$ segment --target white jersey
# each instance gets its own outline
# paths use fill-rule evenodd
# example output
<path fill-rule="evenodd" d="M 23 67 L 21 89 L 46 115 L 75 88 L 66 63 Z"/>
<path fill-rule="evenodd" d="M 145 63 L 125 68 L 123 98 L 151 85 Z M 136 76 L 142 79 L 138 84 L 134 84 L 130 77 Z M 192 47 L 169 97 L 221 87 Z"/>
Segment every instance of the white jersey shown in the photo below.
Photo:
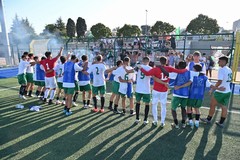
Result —
<path fill-rule="evenodd" d="M 56 70 L 57 76 L 57 82 L 59 82 L 63 83 L 63 76 L 64 64 L 57 64 L 54 68 L 55 72 Z"/>
<path fill-rule="evenodd" d="M 91 65 L 89 69 L 86 71 L 90 74 L 91 73 L 93 73 L 93 86 L 95 87 L 104 86 L 105 84 L 105 76 L 106 66 L 104 64 L 100 63 L 99 64 L 95 64 Z"/>
<path fill-rule="evenodd" d="M 124 80 L 131 80 L 131 78 L 134 82 L 135 78 L 135 73 L 127 73 L 122 65 L 121 67 L 117 68 L 119 69 L 117 73 L 118 73 L 118 77 L 120 77 Z M 126 82 L 124 83 L 125 82 L 120 82 L 119 88 L 119 92 L 123 94 L 126 94 L 127 92 L 127 88 L 128 84 Z M 126 69 L 129 70 L 134 69 L 130 66 L 126 66 Z M 132 90 L 133 92 L 133 89 Z"/>
<path fill-rule="evenodd" d="M 225 89 L 225 91 L 222 91 L 216 90 L 216 92 L 224 93 L 228 93 L 231 92 L 230 85 L 230 84 L 232 80 L 232 70 L 227 66 L 223 66 L 225 67 L 219 68 L 218 73 L 218 80 L 222 80 L 222 82 L 220 86 L 218 87 L 224 87 Z"/>
<path fill-rule="evenodd" d="M 34 67 L 30 65 L 30 66 L 27 67 L 26 73 L 34 73 Z M 30 60 L 29 62 L 34 62 L 34 60 Z"/>
<path fill-rule="evenodd" d="M 121 73 L 122 69 L 118 69 L 122 67 L 118 67 L 115 71 L 114 69 L 112 73 L 114 76 L 114 80 L 113 78 L 114 81 L 119 83 L 119 74 L 121 74 L 120 71 Z"/>
<path fill-rule="evenodd" d="M 21 60 L 18 66 L 18 75 L 23 74 L 25 74 L 28 66 L 30 66 L 30 62 Z"/>
<path fill-rule="evenodd" d="M 151 93 L 150 82 L 151 76 L 147 76 L 142 73 L 140 69 L 139 69 L 137 73 L 136 89 L 137 94 L 138 93 L 145 94 L 149 94 Z M 148 71 L 153 68 L 147 65 L 141 65 L 141 66 L 144 70 Z"/>

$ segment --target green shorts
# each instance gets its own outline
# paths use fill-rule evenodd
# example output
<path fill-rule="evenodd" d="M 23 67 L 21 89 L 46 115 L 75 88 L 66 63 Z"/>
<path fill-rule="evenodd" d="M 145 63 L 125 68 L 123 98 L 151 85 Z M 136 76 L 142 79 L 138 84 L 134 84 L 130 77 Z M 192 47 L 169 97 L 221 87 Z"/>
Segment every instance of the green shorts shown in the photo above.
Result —
<path fill-rule="evenodd" d="M 79 91 L 80 89 L 79 84 L 78 86 L 78 81 L 75 81 L 75 91 Z"/>
<path fill-rule="evenodd" d="M 218 103 L 224 106 L 228 106 L 229 101 L 231 94 L 231 92 L 226 93 L 214 92 L 214 97 Z"/>
<path fill-rule="evenodd" d="M 112 84 L 112 92 L 115 94 L 119 94 L 119 89 L 120 83 L 115 81 L 113 81 Z"/>
<path fill-rule="evenodd" d="M 75 88 L 65 88 L 64 86 L 64 93 L 67 94 L 72 94 L 73 95 L 75 91 Z"/>
<path fill-rule="evenodd" d="M 33 73 L 26 73 L 26 78 L 28 83 L 33 83 L 34 82 L 33 77 Z"/>
<path fill-rule="evenodd" d="M 202 105 L 203 100 L 195 99 L 188 99 L 188 101 L 187 105 L 194 108 L 200 108 Z"/>
<path fill-rule="evenodd" d="M 61 89 L 65 89 L 63 87 L 63 83 L 61 82 L 57 82 L 58 88 Z"/>
<path fill-rule="evenodd" d="M 142 101 L 140 100 L 143 99 L 143 102 L 148 103 L 150 103 L 150 98 L 151 100 L 150 95 L 151 94 L 147 94 L 137 93 L 137 91 L 135 94 L 136 98 L 137 103 L 138 102 Z"/>
<path fill-rule="evenodd" d="M 18 83 L 21 85 L 27 85 L 27 81 L 26 76 L 25 74 L 21 74 L 17 76 L 18 80 Z"/>
<path fill-rule="evenodd" d="M 171 105 L 171 109 L 174 110 L 175 110 L 179 107 L 185 108 L 187 106 L 188 102 L 188 98 L 184 98 L 178 97 L 173 96 L 172 98 Z"/>
<path fill-rule="evenodd" d="M 40 86 L 41 82 L 39 81 L 34 81 L 34 85 L 39 86 Z"/>
<path fill-rule="evenodd" d="M 92 85 L 88 84 L 84 86 L 80 86 L 80 91 L 90 91 L 91 90 L 91 86 Z"/>
<path fill-rule="evenodd" d="M 41 87 L 45 87 L 45 81 L 40 81 L 40 85 Z"/>
<path fill-rule="evenodd" d="M 105 86 L 100 86 L 96 87 L 92 86 L 92 91 L 94 95 L 98 95 L 98 90 L 102 96 L 104 94 L 106 93 L 106 86 L 104 85 Z"/>

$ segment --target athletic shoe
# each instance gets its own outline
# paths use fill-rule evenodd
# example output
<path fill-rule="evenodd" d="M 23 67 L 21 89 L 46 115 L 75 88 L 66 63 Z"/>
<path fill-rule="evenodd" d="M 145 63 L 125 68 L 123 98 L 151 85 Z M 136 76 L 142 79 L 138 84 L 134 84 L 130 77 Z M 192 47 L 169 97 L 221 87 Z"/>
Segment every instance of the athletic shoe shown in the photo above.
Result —
<path fill-rule="evenodd" d="M 100 109 L 99 112 L 102 113 L 104 112 L 104 109 Z"/>
<path fill-rule="evenodd" d="M 182 128 L 185 129 L 186 127 L 186 123 L 182 123 Z"/>
<path fill-rule="evenodd" d="M 210 124 L 211 123 L 211 119 L 210 121 L 206 118 L 200 118 L 201 121 L 207 124 Z"/>
<path fill-rule="evenodd" d="M 46 103 L 47 101 L 47 99 L 45 98 L 43 98 L 43 102 Z"/>
<path fill-rule="evenodd" d="M 89 104 L 90 105 L 87 105 L 88 108 L 92 108 L 93 106 Z"/>
<path fill-rule="evenodd" d="M 219 122 L 220 121 L 216 121 L 215 124 L 221 128 L 225 127 L 224 126 L 224 124 Z"/>
<path fill-rule="evenodd" d="M 145 125 L 146 125 L 150 122 L 147 120 L 142 123 Z"/>
<path fill-rule="evenodd" d="M 152 124 L 153 126 L 157 126 L 157 122 L 153 121 Z"/>
<path fill-rule="evenodd" d="M 132 116 L 136 114 L 137 113 L 131 110 L 130 112 L 130 116 Z"/>
<path fill-rule="evenodd" d="M 51 99 L 49 99 L 48 104 L 48 105 L 52 105 L 53 103 Z"/>
<path fill-rule="evenodd" d="M 165 125 L 165 123 L 161 123 L 160 127 L 163 128 Z"/>
<path fill-rule="evenodd" d="M 72 104 L 75 108 L 77 106 L 76 102 L 72 102 Z"/>
<path fill-rule="evenodd" d="M 171 126 L 173 128 L 179 129 L 179 125 L 177 125 L 174 123 L 172 123 Z"/>
<path fill-rule="evenodd" d="M 73 114 L 71 113 L 73 112 L 69 111 L 64 114 L 67 116 L 69 116 Z"/>
<path fill-rule="evenodd" d="M 63 109 L 63 113 L 66 114 L 67 110 L 65 109 Z"/>
<path fill-rule="evenodd" d="M 19 95 L 19 98 L 22 99 L 27 100 L 27 98 L 23 95 Z"/>
<path fill-rule="evenodd" d="M 98 110 L 99 109 L 96 108 L 92 109 L 92 112 L 98 112 Z"/>
<path fill-rule="evenodd" d="M 61 103 L 60 100 L 57 100 L 56 102 L 56 106 L 57 105 Z"/>
<path fill-rule="evenodd" d="M 198 128 L 199 126 L 199 121 L 195 121 L 195 127 Z"/>
<path fill-rule="evenodd" d="M 108 107 L 109 110 L 112 111 L 113 111 L 113 108 L 112 107 Z"/>
<path fill-rule="evenodd" d="M 85 109 L 89 108 L 86 104 L 82 107 Z"/>
<path fill-rule="evenodd" d="M 188 122 L 190 127 L 193 129 L 194 127 L 193 121 L 192 120 L 188 120 L 190 121 Z"/>
<path fill-rule="evenodd" d="M 140 119 L 136 119 L 135 121 L 135 125 L 136 124 L 140 123 L 141 120 Z"/>
<path fill-rule="evenodd" d="M 66 103 L 63 99 L 62 104 L 63 105 L 67 104 Z"/>
<path fill-rule="evenodd" d="M 117 109 L 112 111 L 114 112 L 113 113 L 117 114 L 121 114 L 122 112 Z"/>

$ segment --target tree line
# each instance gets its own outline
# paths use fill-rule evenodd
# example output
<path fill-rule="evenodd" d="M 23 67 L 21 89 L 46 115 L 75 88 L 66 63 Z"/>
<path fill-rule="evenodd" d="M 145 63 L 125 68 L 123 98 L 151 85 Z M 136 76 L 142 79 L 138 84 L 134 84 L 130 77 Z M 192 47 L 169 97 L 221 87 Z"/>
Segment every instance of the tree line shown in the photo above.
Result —
<path fill-rule="evenodd" d="M 69 18 L 65 24 L 60 16 L 55 23 L 51 24 L 47 24 L 44 28 L 43 32 L 36 36 L 35 30 L 29 22 L 27 18 L 20 20 L 17 15 L 16 15 L 11 28 L 10 36 L 10 40 L 15 43 L 19 43 L 22 41 L 30 40 L 34 38 L 39 38 L 43 37 L 45 38 L 49 38 L 53 36 L 64 39 L 71 39 L 75 37 L 78 38 L 82 38 L 88 36 L 92 36 L 97 39 L 105 37 L 105 38 L 113 36 L 110 28 L 101 23 L 98 23 L 92 26 L 91 26 L 90 30 L 92 35 L 86 35 L 87 27 L 86 21 L 82 17 L 78 17 L 76 23 L 73 19 Z M 158 21 L 152 26 L 146 25 L 142 25 L 140 30 L 139 26 L 135 25 L 125 24 L 122 28 L 118 27 L 113 29 L 116 33 L 114 36 L 130 36 L 149 35 L 154 34 L 160 35 L 164 33 L 169 33 L 173 32 L 176 28 L 172 25 L 166 22 Z M 193 34 L 214 34 L 219 32 L 219 26 L 216 19 L 214 19 L 200 13 L 197 17 L 190 21 L 190 22 L 186 28 L 185 32 Z"/>

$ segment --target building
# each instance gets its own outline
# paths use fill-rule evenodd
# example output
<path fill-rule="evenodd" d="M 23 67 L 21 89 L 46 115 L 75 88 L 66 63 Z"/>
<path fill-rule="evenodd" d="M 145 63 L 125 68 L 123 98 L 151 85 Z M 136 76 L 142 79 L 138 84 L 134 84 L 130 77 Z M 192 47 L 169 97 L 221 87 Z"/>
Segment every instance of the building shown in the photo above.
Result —
<path fill-rule="evenodd" d="M 235 32 L 240 31 L 240 19 L 233 22 L 233 32 Z"/>

